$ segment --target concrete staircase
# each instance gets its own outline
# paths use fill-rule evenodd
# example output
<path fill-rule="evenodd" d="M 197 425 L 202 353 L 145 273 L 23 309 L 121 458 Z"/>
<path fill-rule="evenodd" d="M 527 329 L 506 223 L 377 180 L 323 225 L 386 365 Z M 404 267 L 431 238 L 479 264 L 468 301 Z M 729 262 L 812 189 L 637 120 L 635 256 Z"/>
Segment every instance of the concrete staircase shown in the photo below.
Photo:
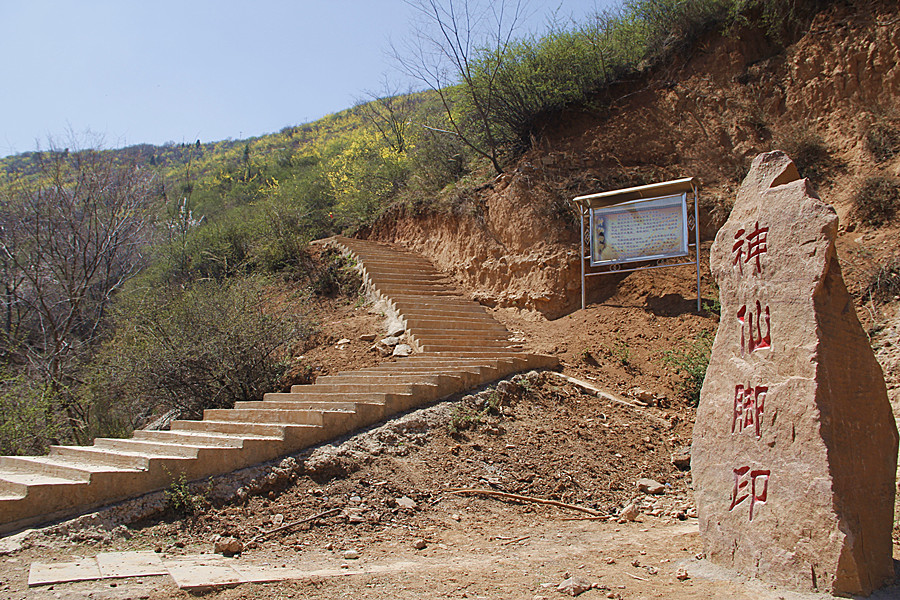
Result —
<path fill-rule="evenodd" d="M 98 438 L 92 446 L 53 446 L 48 456 L 0 457 L 0 533 L 8 533 L 24 527 L 78 514 L 108 504 L 165 488 L 183 474 L 189 481 L 225 473 L 283 456 L 374 423 L 396 414 L 523 370 L 556 366 L 556 358 L 521 353 L 508 340 L 509 333 L 477 304 L 461 296 L 441 273 L 423 258 L 376 243 L 342 238 L 325 240 L 356 260 L 368 293 L 392 319 L 402 322 L 417 354 L 369 369 L 319 377 L 315 384 L 293 386 L 290 393 L 267 393 L 262 401 L 240 402 L 232 409 L 207 409 L 201 421 L 174 421 L 168 431 L 136 431 L 131 439 Z"/>

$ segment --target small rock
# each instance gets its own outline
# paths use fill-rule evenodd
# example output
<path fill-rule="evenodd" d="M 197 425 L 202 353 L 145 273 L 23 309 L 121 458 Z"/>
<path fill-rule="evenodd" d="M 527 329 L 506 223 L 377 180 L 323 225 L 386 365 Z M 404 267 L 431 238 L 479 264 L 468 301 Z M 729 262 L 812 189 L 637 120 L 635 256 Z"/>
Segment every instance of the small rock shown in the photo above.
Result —
<path fill-rule="evenodd" d="M 380 344 L 393 347 L 400 344 L 400 338 L 395 336 L 390 336 L 380 340 Z"/>
<path fill-rule="evenodd" d="M 334 549 L 334 545 L 331 541 L 324 546 L 324 549 L 327 551 L 333 551 Z"/>
<path fill-rule="evenodd" d="M 621 511 L 620 516 L 620 522 L 633 521 L 638 517 L 639 511 L 636 505 L 632 503 L 627 506 Z"/>
<path fill-rule="evenodd" d="M 411 346 L 407 344 L 398 344 L 394 349 L 392 353 L 393 356 L 406 357 L 411 355 L 413 350 Z"/>
<path fill-rule="evenodd" d="M 363 334 L 359 336 L 359 340 L 365 342 L 374 342 L 376 338 L 376 334 Z"/>
<path fill-rule="evenodd" d="M 225 556 L 233 556 L 242 552 L 243 546 L 240 541 L 232 537 L 224 537 L 215 542 L 215 553 Z"/>
<path fill-rule="evenodd" d="M 637 481 L 637 486 L 640 491 L 647 494 L 659 495 L 665 493 L 665 486 L 662 484 L 652 479 L 642 478 Z"/>
<path fill-rule="evenodd" d="M 691 457 L 689 447 L 684 447 L 676 450 L 671 456 L 671 462 L 677 469 L 684 470 L 690 469 Z"/>
<path fill-rule="evenodd" d="M 417 506 L 416 502 L 407 496 L 404 496 L 396 499 L 396 503 L 398 507 L 408 509 L 415 509 Z"/>
<path fill-rule="evenodd" d="M 611 564 L 616 564 L 616 560 L 615 559 L 611 557 L 607 557 L 605 560 L 606 564 L 613 565 Z"/>
<path fill-rule="evenodd" d="M 397 324 L 399 325 L 395 325 L 387 330 L 386 335 L 389 337 L 398 337 L 402 336 L 405 332 L 405 328 L 401 325 Z"/>
<path fill-rule="evenodd" d="M 643 402 L 647 403 L 651 402 L 654 398 L 654 394 L 641 388 L 634 388 L 630 393 L 631 396 Z"/>
<path fill-rule="evenodd" d="M 690 577 L 686 569 L 682 568 L 679 568 L 676 573 L 676 578 L 680 581 L 684 581 L 688 579 Z"/>
<path fill-rule="evenodd" d="M 557 586 L 557 591 L 573 596 L 577 596 L 586 591 L 591 589 L 593 585 L 591 582 L 577 576 L 566 579 Z"/>
<path fill-rule="evenodd" d="M 414 549 L 419 550 L 425 549 L 427 545 L 425 540 L 422 538 L 418 538 L 414 540 L 412 545 Z"/>
<path fill-rule="evenodd" d="M 370 352 L 374 352 L 382 355 L 383 356 L 390 356 L 392 352 L 392 348 L 379 343 L 377 343 L 370 348 Z"/>
<path fill-rule="evenodd" d="M 282 514 L 275 514 L 272 520 L 273 526 L 278 527 L 282 525 L 284 521 L 284 515 Z"/>
<path fill-rule="evenodd" d="M 351 340 L 347 338 L 342 338 L 337 342 L 336 346 L 340 346 L 345 345 L 351 343 Z"/>
<path fill-rule="evenodd" d="M 360 558 L 360 554 L 357 550 L 351 549 L 352 550 L 347 550 L 342 553 L 342 557 L 346 560 L 355 560 Z"/>

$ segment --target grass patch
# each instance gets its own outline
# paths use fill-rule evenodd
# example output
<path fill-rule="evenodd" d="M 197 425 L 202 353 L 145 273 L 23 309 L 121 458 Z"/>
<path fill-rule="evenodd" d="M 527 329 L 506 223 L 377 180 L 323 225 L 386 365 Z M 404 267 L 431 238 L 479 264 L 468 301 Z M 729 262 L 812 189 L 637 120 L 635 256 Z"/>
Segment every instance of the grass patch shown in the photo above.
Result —
<path fill-rule="evenodd" d="M 900 255 L 896 255 L 875 271 L 864 291 L 864 296 L 871 299 L 876 302 L 885 303 L 892 301 L 896 296 L 900 295 Z"/>
<path fill-rule="evenodd" d="M 891 159 L 900 153 L 900 130 L 885 121 L 877 121 L 867 130 L 865 139 L 866 149 L 870 152 L 877 162 L 883 162 Z"/>
<path fill-rule="evenodd" d="M 856 215 L 862 223 L 872 226 L 878 226 L 890 221 L 893 217 L 900 199 L 900 182 L 894 178 L 876 176 L 868 178 L 852 197 Z"/>
<path fill-rule="evenodd" d="M 679 391 L 692 407 L 699 404 L 700 394 L 709 362 L 714 336 L 712 332 L 704 330 L 698 333 L 687 348 L 667 351 L 663 356 L 664 363 L 677 368 L 684 378 L 679 385 Z"/>

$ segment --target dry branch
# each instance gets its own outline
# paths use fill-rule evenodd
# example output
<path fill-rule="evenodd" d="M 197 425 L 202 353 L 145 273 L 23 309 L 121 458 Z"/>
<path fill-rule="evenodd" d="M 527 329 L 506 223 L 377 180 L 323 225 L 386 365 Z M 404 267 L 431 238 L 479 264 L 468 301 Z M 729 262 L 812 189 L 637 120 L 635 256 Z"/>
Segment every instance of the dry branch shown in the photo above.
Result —
<path fill-rule="evenodd" d="M 562 508 L 584 512 L 596 516 L 602 516 L 598 511 L 584 507 L 565 503 L 553 500 L 550 500 L 485 489 L 462 488 L 446 490 L 448 493 L 459 495 L 480 495 L 497 497 L 520 501 L 556 506 Z"/>
<path fill-rule="evenodd" d="M 277 533 L 314 520 L 325 517 L 338 512 L 342 509 L 339 508 L 333 508 L 300 520 L 289 523 L 276 528 L 269 531 L 258 534 L 248 541 L 248 545 L 252 543 L 260 541 L 275 533 Z"/>

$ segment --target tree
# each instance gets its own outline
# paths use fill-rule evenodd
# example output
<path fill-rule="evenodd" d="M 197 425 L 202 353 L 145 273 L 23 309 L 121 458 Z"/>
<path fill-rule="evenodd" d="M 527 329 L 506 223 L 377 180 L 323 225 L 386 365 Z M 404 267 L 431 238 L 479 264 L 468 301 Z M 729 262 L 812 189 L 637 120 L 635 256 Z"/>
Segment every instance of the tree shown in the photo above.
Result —
<path fill-rule="evenodd" d="M 75 365 L 87 356 L 100 336 L 105 314 L 115 292 L 144 265 L 142 249 L 148 240 L 152 201 L 154 197 L 153 174 L 134 165 L 120 165 L 113 155 L 94 148 L 70 152 L 53 150 L 39 153 L 37 175 L 6 180 L 0 187 L 0 271 L 4 322 L 0 346 L 5 364 L 26 367 L 52 391 L 52 396 L 62 398 L 72 436 L 78 441 L 87 415 L 67 389 L 77 379 Z"/>
<path fill-rule="evenodd" d="M 402 154 L 407 151 L 407 136 L 416 103 L 412 95 L 411 88 L 401 93 L 398 86 L 391 84 L 386 77 L 383 81 L 382 91 L 378 93 L 367 92 L 368 99 L 358 101 L 357 108 L 364 121 L 376 129 L 380 134 L 385 144 L 397 153 Z"/>
<path fill-rule="evenodd" d="M 500 159 L 501 145 L 492 116 L 497 90 L 493 84 L 503 65 L 503 60 L 517 26 L 523 15 L 523 0 L 501 0 L 490 2 L 479 0 L 409 0 L 409 4 L 417 10 L 422 19 L 408 45 L 401 51 L 395 48 L 393 53 L 401 68 L 409 75 L 421 81 L 439 94 L 454 133 L 475 152 L 490 161 L 497 173 L 503 173 Z M 465 104 L 475 126 L 475 134 L 466 126 L 455 107 L 460 100 Z M 456 89 L 462 95 L 461 99 L 454 99 Z"/>

